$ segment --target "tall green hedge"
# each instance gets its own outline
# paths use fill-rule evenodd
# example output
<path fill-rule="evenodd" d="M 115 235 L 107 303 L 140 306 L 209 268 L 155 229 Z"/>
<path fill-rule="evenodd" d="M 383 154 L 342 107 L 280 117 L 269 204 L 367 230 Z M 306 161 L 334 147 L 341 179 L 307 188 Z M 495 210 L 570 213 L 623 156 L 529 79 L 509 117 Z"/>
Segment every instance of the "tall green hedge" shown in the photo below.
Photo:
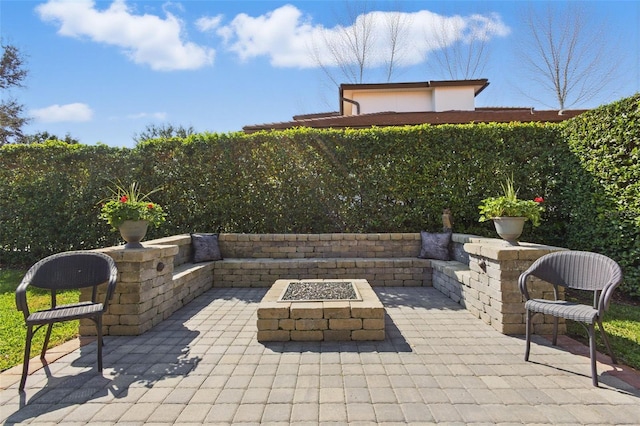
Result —
<path fill-rule="evenodd" d="M 601 251 L 610 255 L 625 265 L 626 291 L 639 294 L 638 274 L 626 269 L 637 267 L 638 201 L 638 130 L 637 97 L 621 102 L 635 105 L 635 136 L 631 134 L 620 146 L 609 140 L 600 141 L 614 152 L 635 147 L 635 162 L 616 163 L 617 173 L 597 174 L 600 154 L 578 134 L 599 123 L 606 110 L 596 110 L 567 124 L 483 124 L 381 128 L 361 130 L 323 130 L 301 129 L 251 134 L 196 134 L 184 139 L 150 140 L 131 149 L 51 143 L 39 145 L 0 147 L 0 264 L 29 264 L 51 252 L 115 245 L 120 238 L 97 218 L 101 200 L 107 196 L 111 180 L 139 181 L 144 191 L 163 186 L 163 190 L 152 197 L 168 211 L 168 222 L 159 230 L 150 230 L 148 238 L 187 232 L 363 232 L 411 232 L 440 229 L 443 207 L 452 209 L 455 231 L 491 236 L 496 235 L 490 223 L 479 224 L 477 207 L 481 199 L 501 192 L 500 183 L 513 174 L 521 198 L 545 197 L 547 208 L 540 228 L 526 227 L 523 240 Z M 610 219 L 609 229 L 602 220 L 589 230 L 581 229 L 579 217 L 593 221 L 600 216 Z M 598 246 L 594 246 L 594 233 L 598 233 Z"/>
<path fill-rule="evenodd" d="M 521 197 L 545 196 L 552 189 L 546 175 L 556 161 L 548 155 L 557 155 L 553 147 L 559 136 L 559 127 L 550 125 L 513 125 L 421 126 L 416 127 L 337 131 L 302 129 L 246 135 L 242 134 L 222 135 L 215 134 L 195 135 L 185 140 L 156 140 L 136 147 L 136 154 L 144 160 L 140 175 L 147 187 L 165 186 L 165 190 L 157 196 L 169 212 L 169 223 L 166 228 L 173 232 L 212 230 L 244 232 L 390 232 L 440 228 L 442 209 L 449 206 L 455 214 L 458 230 L 491 233 L 489 225 L 478 223 L 477 205 L 483 197 L 500 192 L 500 183 L 512 173 L 521 187 Z"/>
<path fill-rule="evenodd" d="M 562 134 L 574 156 L 560 165 L 560 174 L 563 178 L 561 201 L 567 220 L 565 236 L 567 247 L 599 252 L 616 259 L 624 270 L 625 282 L 623 289 L 640 297 L 640 93 L 632 97 L 595 109 L 566 122 Z"/>

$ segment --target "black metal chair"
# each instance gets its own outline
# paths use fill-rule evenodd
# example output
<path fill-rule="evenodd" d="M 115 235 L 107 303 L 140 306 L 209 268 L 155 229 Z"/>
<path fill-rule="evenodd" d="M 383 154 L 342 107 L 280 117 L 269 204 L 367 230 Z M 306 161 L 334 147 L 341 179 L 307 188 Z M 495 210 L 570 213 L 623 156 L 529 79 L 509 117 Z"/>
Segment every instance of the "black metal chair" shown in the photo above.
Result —
<path fill-rule="evenodd" d="M 547 254 L 535 261 L 519 278 L 519 287 L 526 300 L 525 304 L 526 316 L 526 340 L 525 361 L 529 360 L 532 318 L 537 312 L 554 316 L 553 345 L 557 345 L 558 319 L 563 318 L 572 320 L 581 324 L 588 331 L 593 386 L 598 386 L 598 380 L 596 366 L 595 322 L 596 322 L 613 363 L 617 363 L 602 324 L 603 313 L 608 309 L 610 299 L 614 290 L 622 282 L 622 272 L 620 267 L 615 261 L 601 254 L 581 251 L 562 251 Z M 526 283 L 529 276 L 536 277 L 553 285 L 555 300 L 535 299 L 530 298 Z M 558 300 L 558 286 L 593 292 L 593 306 L 585 305 L 562 300 Z"/>
<path fill-rule="evenodd" d="M 106 311 L 116 285 L 117 277 L 117 268 L 112 258 L 103 253 L 86 251 L 71 251 L 52 255 L 39 261 L 29 269 L 16 290 L 16 301 L 17 309 L 23 313 L 27 329 L 22 375 L 19 390 L 23 390 L 27 379 L 32 337 L 36 331 L 44 325 L 48 325 L 44 343 L 40 357 L 44 359 L 52 328 L 54 323 L 84 318 L 92 319 L 97 327 L 98 370 L 102 372 L 102 315 Z M 50 290 L 51 294 L 51 308 L 34 312 L 30 312 L 26 293 L 29 286 Z M 92 286 L 92 294 L 91 301 L 80 302 L 66 305 L 56 305 L 56 294 L 57 290 L 78 289 Z M 106 295 L 103 301 L 98 301 L 98 286 L 107 283 Z"/>

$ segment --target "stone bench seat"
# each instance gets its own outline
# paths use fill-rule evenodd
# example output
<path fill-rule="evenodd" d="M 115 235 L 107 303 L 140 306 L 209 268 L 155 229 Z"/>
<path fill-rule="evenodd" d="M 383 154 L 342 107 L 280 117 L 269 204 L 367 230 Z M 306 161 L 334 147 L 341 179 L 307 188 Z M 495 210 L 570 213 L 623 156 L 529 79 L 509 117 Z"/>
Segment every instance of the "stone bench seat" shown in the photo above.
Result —
<path fill-rule="evenodd" d="M 472 272 L 469 265 L 460 262 L 452 261 L 446 261 L 432 260 L 432 274 L 434 282 L 434 286 L 441 292 L 458 303 L 464 302 L 464 298 L 462 293 L 466 288 L 470 286 Z M 476 298 L 479 296 L 476 293 Z"/>
<path fill-rule="evenodd" d="M 204 262 L 195 264 L 187 263 L 174 267 L 173 278 L 174 287 L 179 287 L 192 280 L 198 280 L 201 275 L 207 275 L 213 271 L 213 287 L 270 287 L 276 279 L 344 279 L 358 277 L 365 279 L 373 286 L 428 286 L 432 284 L 432 276 L 436 271 L 444 274 L 457 282 L 465 282 L 470 272 L 468 265 L 454 260 L 447 261 L 413 258 L 326 258 L 316 259 L 310 258 L 300 259 L 232 258 L 219 261 Z"/>
<path fill-rule="evenodd" d="M 192 264 L 191 236 L 187 233 L 144 242 L 143 249 L 126 250 L 121 246 L 101 249 L 115 259 L 119 272 L 118 284 L 108 312 L 103 319 L 104 334 L 127 335 L 143 333 L 204 292 L 214 287 L 253 287 L 270 288 L 276 280 L 322 279 L 364 279 L 373 287 L 396 286 L 433 286 L 502 333 L 509 334 L 522 334 L 524 330 L 524 313 L 522 297 L 517 285 L 518 275 L 542 255 L 562 248 L 526 243 L 514 247 L 500 240 L 453 233 L 450 251 L 452 260 L 446 261 L 418 258 L 421 248 L 421 233 L 362 234 L 219 234 L 219 245 L 223 260 Z M 548 283 L 534 282 L 531 290 L 540 298 L 548 297 L 553 292 Z M 537 332 L 547 332 L 552 325 L 546 317 L 533 324 Z M 94 325 L 81 322 L 80 335 L 95 333 Z M 81 294 L 82 301 L 88 299 L 91 294 Z"/>
<path fill-rule="evenodd" d="M 191 280 L 196 279 L 200 276 L 209 274 L 215 269 L 215 262 L 211 261 L 210 262 L 192 263 L 187 263 L 180 265 L 174 267 L 172 280 L 174 284 L 174 287 L 180 286 Z"/>
<path fill-rule="evenodd" d="M 346 279 L 353 278 L 366 279 L 372 287 L 379 286 L 431 286 L 431 260 L 406 257 L 382 258 L 337 257 L 335 258 L 232 258 L 214 262 L 213 279 L 213 287 L 270 287 L 277 279 Z"/>

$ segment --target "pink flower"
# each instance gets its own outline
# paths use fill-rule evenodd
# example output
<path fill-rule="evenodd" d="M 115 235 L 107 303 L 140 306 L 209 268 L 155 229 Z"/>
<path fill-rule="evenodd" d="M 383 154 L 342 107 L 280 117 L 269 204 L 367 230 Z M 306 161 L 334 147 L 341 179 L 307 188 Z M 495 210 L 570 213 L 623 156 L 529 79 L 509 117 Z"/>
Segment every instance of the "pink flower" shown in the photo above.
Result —
<path fill-rule="evenodd" d="M 125 195 L 124 195 L 120 198 L 120 202 L 125 203 L 128 201 L 128 197 Z"/>
<path fill-rule="evenodd" d="M 544 202 L 544 198 L 542 197 L 536 197 L 535 199 L 534 197 L 534 202 L 539 203 L 540 203 Z"/>

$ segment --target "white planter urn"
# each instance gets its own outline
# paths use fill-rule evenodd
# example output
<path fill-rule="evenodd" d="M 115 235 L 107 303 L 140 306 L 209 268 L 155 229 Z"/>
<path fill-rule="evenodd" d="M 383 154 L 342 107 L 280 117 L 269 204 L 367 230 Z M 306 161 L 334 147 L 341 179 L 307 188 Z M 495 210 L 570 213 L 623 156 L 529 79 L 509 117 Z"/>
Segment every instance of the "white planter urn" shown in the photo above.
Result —
<path fill-rule="evenodd" d="M 494 225 L 499 236 L 508 242 L 513 245 L 518 245 L 518 239 L 522 233 L 526 217 L 498 217 L 493 219 Z"/>
<path fill-rule="evenodd" d="M 147 231 L 148 225 L 148 221 L 142 220 L 137 221 L 127 220 L 122 223 L 119 228 L 118 228 L 122 237 L 126 243 L 124 247 L 126 249 L 136 249 L 143 248 L 142 244 L 140 243 L 145 236 Z"/>

